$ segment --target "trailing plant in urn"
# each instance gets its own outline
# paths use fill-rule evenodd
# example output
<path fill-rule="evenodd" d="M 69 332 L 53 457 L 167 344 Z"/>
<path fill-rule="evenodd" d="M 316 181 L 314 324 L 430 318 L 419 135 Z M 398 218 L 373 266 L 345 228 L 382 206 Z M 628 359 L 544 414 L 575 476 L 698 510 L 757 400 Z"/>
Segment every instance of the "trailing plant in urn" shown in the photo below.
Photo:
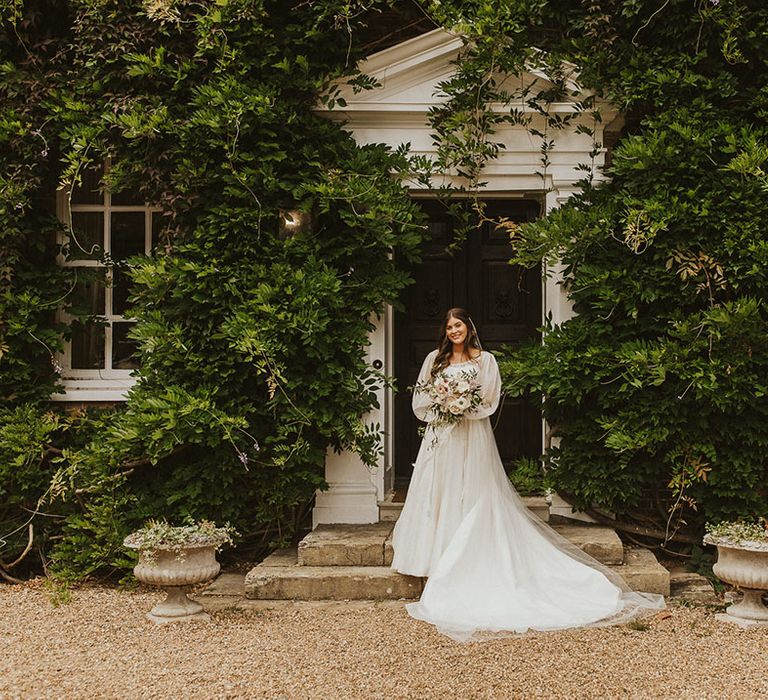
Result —
<path fill-rule="evenodd" d="M 175 552 L 179 559 L 183 558 L 184 553 L 189 547 L 208 546 L 214 546 L 218 552 L 224 544 L 233 544 L 233 536 L 238 535 L 231 526 L 227 525 L 220 527 L 210 521 L 193 522 L 182 526 L 172 526 L 166 521 L 149 520 L 145 527 L 128 535 L 124 541 L 124 545 L 129 548 L 148 553 L 161 549 Z"/>
<path fill-rule="evenodd" d="M 147 616 L 157 624 L 205 617 L 202 606 L 188 598 L 186 590 L 189 586 L 206 582 L 218 574 L 220 567 L 214 554 L 226 543 L 232 543 L 232 536 L 236 534 L 230 526 L 218 527 L 210 521 L 192 522 L 182 526 L 172 526 L 164 521 L 149 521 L 145 527 L 127 536 L 124 541 L 124 546 L 139 551 L 139 561 L 134 569 L 134 574 L 143 583 L 163 587 L 167 592 L 167 598 L 156 605 Z"/>

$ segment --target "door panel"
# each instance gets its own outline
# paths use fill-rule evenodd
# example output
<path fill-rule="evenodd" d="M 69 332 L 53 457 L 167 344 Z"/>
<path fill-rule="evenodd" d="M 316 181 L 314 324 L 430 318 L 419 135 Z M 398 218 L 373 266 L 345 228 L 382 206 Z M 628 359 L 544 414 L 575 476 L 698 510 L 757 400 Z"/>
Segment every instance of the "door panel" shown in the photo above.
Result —
<path fill-rule="evenodd" d="M 537 335 L 541 317 L 541 278 L 539 269 L 527 270 L 508 264 L 510 253 L 508 232 L 488 222 L 468 234 L 462 244 L 450 252 L 445 251 L 453 240 L 453 227 L 443 205 L 433 200 L 420 200 L 420 204 L 429 218 L 429 238 L 422 248 L 422 261 L 410 270 L 415 281 L 403 295 L 404 310 L 395 316 L 395 372 L 398 388 L 395 400 L 395 473 L 397 486 L 404 486 L 409 479 L 420 441 L 417 421 L 410 410 L 411 394 L 407 389 L 415 383 L 424 357 L 436 347 L 443 315 L 450 308 L 456 306 L 468 308 L 485 349 L 493 351 L 505 345 L 516 345 Z M 526 400 L 505 398 L 499 410 L 491 418 L 502 458 L 506 465 L 522 456 L 539 456 L 541 446 L 541 417 L 539 411 Z M 495 200 L 486 202 L 486 216 L 494 219 L 505 217 L 516 222 L 531 221 L 539 215 L 540 202 L 532 200 Z"/>

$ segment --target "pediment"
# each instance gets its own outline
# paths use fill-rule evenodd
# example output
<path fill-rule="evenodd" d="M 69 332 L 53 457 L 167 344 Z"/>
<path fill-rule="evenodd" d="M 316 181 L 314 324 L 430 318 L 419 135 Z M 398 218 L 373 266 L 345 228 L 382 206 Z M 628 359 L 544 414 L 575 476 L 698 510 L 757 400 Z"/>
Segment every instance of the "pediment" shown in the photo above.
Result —
<path fill-rule="evenodd" d="M 415 112 L 424 113 L 444 100 L 439 91 L 439 85 L 450 78 L 455 72 L 455 62 L 463 45 L 462 38 L 443 29 L 437 29 L 372 55 L 359 64 L 359 70 L 377 80 L 378 87 L 356 93 L 347 84 L 341 85 L 341 95 L 346 103 L 346 107 L 334 109 L 335 113 L 366 112 Z M 553 87 L 544 72 L 535 68 L 531 68 L 516 76 L 499 76 L 512 90 L 535 83 L 536 91 Z M 571 86 L 575 92 L 578 88 L 575 82 Z"/>

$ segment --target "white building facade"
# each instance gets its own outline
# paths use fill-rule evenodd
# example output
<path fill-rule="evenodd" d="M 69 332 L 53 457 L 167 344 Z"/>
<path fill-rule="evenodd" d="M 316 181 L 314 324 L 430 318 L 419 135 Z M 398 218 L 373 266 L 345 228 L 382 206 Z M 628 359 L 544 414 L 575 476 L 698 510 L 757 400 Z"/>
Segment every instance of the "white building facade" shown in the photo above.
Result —
<path fill-rule="evenodd" d="M 409 142 L 412 155 L 437 156 L 428 119 L 430 109 L 441 102 L 438 85 L 453 75 L 455 61 L 462 47 L 461 39 L 443 30 L 436 30 L 372 55 L 359 68 L 377 80 L 379 87 L 355 94 L 348 86 L 341 91 L 346 107 L 323 112 L 323 116 L 341 121 L 359 143 L 384 143 L 394 148 Z M 549 154 L 550 162 L 542 178 L 541 140 L 530 132 L 530 127 L 508 124 L 499 125 L 492 138 L 504 145 L 499 157 L 488 163 L 483 172 L 482 198 L 511 200 L 535 197 L 541 200 L 545 212 L 551 211 L 575 193 L 585 174 L 579 165 L 592 163 L 595 167 L 594 178 L 599 181 L 605 156 L 604 147 L 592 158 L 593 145 L 605 143 L 605 130 L 618 120 L 618 113 L 606 103 L 598 105 L 603 119 L 595 124 L 587 113 L 571 119 L 567 127 L 552 134 L 556 144 Z M 368 468 L 354 453 L 329 451 L 326 457 L 325 474 L 329 489 L 317 493 L 312 525 L 328 523 L 372 523 L 380 520 L 380 505 L 392 493 L 395 477 L 394 450 L 395 402 L 392 390 L 382 389 L 379 393 L 379 409 L 367 416 L 368 422 L 381 425 L 384 449 L 376 469 Z M 368 351 L 369 362 L 389 375 L 394 375 L 395 341 L 394 312 L 389 309 L 377 320 Z M 541 282 L 541 322 L 546 315 L 556 324 L 572 316 L 572 309 L 562 287 L 560 271 L 556 267 L 543 271 Z M 535 92 L 546 88 L 548 81 L 543 73 L 534 69 L 508 79 L 518 86 L 535 82 Z M 570 101 L 549 105 L 549 113 L 574 114 L 582 94 Z M 530 113 L 534 129 L 543 118 L 529 107 L 521 106 Z M 580 123 L 596 131 L 593 136 L 577 130 Z M 429 197 L 429 192 L 413 191 L 415 197 Z M 509 106 L 498 105 L 500 111 L 509 112 Z"/>

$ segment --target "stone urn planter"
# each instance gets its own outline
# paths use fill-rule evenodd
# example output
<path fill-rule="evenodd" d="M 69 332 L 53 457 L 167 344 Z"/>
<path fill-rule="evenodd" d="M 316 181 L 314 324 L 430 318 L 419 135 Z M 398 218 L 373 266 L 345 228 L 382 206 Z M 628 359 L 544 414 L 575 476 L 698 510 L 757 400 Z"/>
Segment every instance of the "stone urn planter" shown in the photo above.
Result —
<path fill-rule="evenodd" d="M 763 602 L 762 597 L 768 590 L 768 533 L 762 523 L 756 524 L 736 522 L 720 524 L 709 528 L 703 543 L 717 546 L 718 559 L 713 568 L 715 575 L 723 581 L 734 586 L 743 592 L 742 600 L 728 607 L 723 618 L 731 622 L 751 624 L 759 623 L 768 624 L 768 609 Z"/>
<path fill-rule="evenodd" d="M 208 618 L 201 605 L 188 597 L 187 592 L 191 586 L 205 582 L 215 577 L 220 572 L 220 565 L 216 559 L 216 552 L 223 544 L 232 542 L 232 530 L 228 527 L 217 528 L 214 523 L 204 522 L 197 524 L 175 527 L 163 522 L 151 522 L 144 528 L 129 535 L 124 541 L 124 546 L 139 551 L 139 560 L 134 569 L 135 576 L 143 583 L 164 588 L 168 596 L 148 613 L 147 617 L 158 624 Z"/>

